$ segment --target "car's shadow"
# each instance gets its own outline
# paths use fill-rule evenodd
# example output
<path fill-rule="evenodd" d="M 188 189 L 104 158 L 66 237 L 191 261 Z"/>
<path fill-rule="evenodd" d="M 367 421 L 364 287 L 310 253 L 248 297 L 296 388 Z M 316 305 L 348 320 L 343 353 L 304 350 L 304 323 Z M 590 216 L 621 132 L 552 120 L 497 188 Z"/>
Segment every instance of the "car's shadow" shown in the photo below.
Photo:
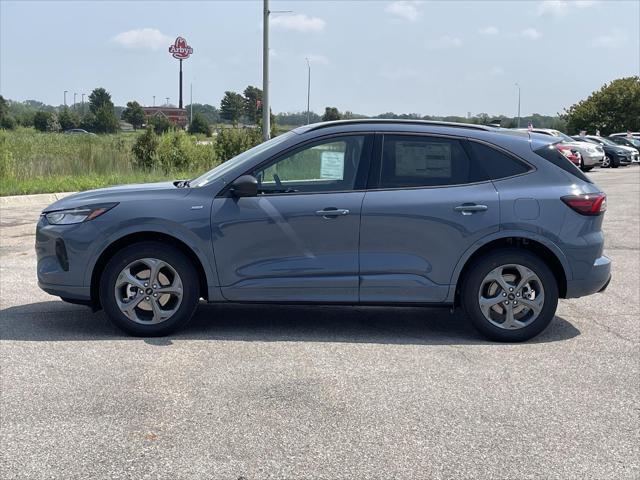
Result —
<path fill-rule="evenodd" d="M 202 303 L 199 307 L 193 320 L 186 328 L 169 337 L 138 339 L 153 345 L 170 345 L 172 340 L 195 339 L 204 340 L 282 342 L 334 342 L 424 345 L 449 344 L 490 344 L 474 330 L 460 310 L 452 314 L 445 308 L 403 307 L 363 307 L 244 305 L 230 304 L 210 305 Z M 0 312 L 0 340 L 37 341 L 136 340 L 124 334 L 110 323 L 103 312 L 92 313 L 87 307 L 71 305 L 56 300 L 6 308 Z M 556 316 L 548 328 L 529 343 L 543 343 L 570 339 L 580 334 L 579 330 L 563 318 Z"/>

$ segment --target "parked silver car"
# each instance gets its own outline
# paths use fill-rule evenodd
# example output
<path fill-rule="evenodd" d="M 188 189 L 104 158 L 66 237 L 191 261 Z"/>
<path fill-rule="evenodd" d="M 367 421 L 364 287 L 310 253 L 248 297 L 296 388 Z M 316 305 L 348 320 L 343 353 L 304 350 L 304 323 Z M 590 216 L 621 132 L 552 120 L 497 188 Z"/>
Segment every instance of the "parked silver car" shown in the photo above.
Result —
<path fill-rule="evenodd" d="M 533 128 L 532 132 L 558 137 L 562 139 L 564 144 L 578 151 L 582 157 L 580 168 L 584 171 L 588 171 L 601 164 L 602 164 L 605 154 L 604 149 L 599 145 L 582 142 L 578 142 L 569 136 L 557 130 L 553 129 Z"/>

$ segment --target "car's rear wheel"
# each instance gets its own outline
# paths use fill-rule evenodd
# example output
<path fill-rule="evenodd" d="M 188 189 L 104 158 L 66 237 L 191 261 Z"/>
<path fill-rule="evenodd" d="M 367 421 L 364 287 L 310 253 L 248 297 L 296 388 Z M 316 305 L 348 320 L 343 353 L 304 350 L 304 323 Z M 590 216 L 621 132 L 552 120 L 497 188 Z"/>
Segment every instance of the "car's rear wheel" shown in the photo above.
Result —
<path fill-rule="evenodd" d="M 199 285 L 197 273 L 191 261 L 181 251 L 170 245 L 158 242 L 141 242 L 127 247 L 115 254 L 107 264 L 100 281 L 100 300 L 105 311 L 114 324 L 128 333 L 138 336 L 160 336 L 169 334 L 184 326 L 192 317 L 199 299 Z"/>
<path fill-rule="evenodd" d="M 492 340 L 510 342 L 525 341 L 537 335 L 547 327 L 555 314 L 558 300 L 558 287 L 555 277 L 547 265 L 534 254 L 525 250 L 511 248 L 489 253 L 472 265 L 464 281 L 461 297 L 462 303 L 473 325 L 484 335 Z"/>

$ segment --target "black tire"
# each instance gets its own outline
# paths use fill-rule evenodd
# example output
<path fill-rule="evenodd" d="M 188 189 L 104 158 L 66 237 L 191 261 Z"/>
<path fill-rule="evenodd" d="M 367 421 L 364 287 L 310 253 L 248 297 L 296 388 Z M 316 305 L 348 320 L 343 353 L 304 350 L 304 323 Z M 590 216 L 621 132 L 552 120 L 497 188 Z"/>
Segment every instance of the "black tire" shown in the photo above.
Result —
<path fill-rule="evenodd" d="M 584 166 L 582 167 L 581 168 L 583 172 L 587 172 L 591 171 L 594 167 L 593 166 L 585 167 Z"/>
<path fill-rule="evenodd" d="M 106 265 L 100 280 L 100 300 L 103 308 L 110 320 L 118 327 L 131 335 L 151 337 L 168 335 L 183 327 L 191 320 L 199 301 L 200 295 L 199 281 L 197 273 L 192 261 L 178 249 L 166 243 L 149 241 L 130 245 L 115 254 Z M 129 318 L 121 311 L 116 302 L 115 286 L 119 274 L 127 265 L 144 258 L 152 258 L 161 260 L 171 266 L 179 274 L 182 285 L 182 299 L 176 312 L 168 319 L 156 324 L 140 324 Z"/>
<path fill-rule="evenodd" d="M 618 159 L 612 158 L 610 164 L 611 168 L 618 168 L 620 165 L 620 163 Z"/>
<path fill-rule="evenodd" d="M 471 265 L 465 276 L 461 292 L 461 303 L 473 326 L 482 334 L 492 340 L 502 342 L 520 342 L 528 340 L 539 334 L 549 325 L 555 314 L 558 301 L 558 287 L 556 279 L 549 267 L 536 255 L 524 249 L 508 248 L 487 253 Z M 538 317 L 529 324 L 519 329 L 509 330 L 498 327 L 485 318 L 479 304 L 479 293 L 483 280 L 494 269 L 500 265 L 519 264 L 533 271 L 539 278 L 544 289 L 544 303 Z"/>

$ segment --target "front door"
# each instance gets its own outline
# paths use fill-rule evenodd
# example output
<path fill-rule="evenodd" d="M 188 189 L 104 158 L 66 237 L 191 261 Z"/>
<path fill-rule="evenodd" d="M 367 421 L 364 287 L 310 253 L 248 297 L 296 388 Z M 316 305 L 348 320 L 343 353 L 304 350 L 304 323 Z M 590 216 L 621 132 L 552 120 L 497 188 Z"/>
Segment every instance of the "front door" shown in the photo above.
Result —
<path fill-rule="evenodd" d="M 474 242 L 499 229 L 499 201 L 497 192 L 480 165 L 472 161 L 463 140 L 452 138 L 415 135 L 385 135 L 376 151 L 376 160 L 372 169 L 372 188 L 366 194 L 362 209 L 360 261 L 361 283 L 360 298 L 362 302 L 397 302 L 420 303 L 442 302 L 446 299 L 454 269 L 461 256 Z"/>
<path fill-rule="evenodd" d="M 310 143 L 286 153 L 247 173 L 258 179 L 258 196 L 239 198 L 226 194 L 214 200 L 212 212 L 212 239 L 221 290 L 226 299 L 233 301 L 354 302 L 358 300 L 358 250 L 361 207 L 364 196 L 363 188 L 366 180 L 372 137 L 364 135 L 349 135 L 326 138 Z"/>

